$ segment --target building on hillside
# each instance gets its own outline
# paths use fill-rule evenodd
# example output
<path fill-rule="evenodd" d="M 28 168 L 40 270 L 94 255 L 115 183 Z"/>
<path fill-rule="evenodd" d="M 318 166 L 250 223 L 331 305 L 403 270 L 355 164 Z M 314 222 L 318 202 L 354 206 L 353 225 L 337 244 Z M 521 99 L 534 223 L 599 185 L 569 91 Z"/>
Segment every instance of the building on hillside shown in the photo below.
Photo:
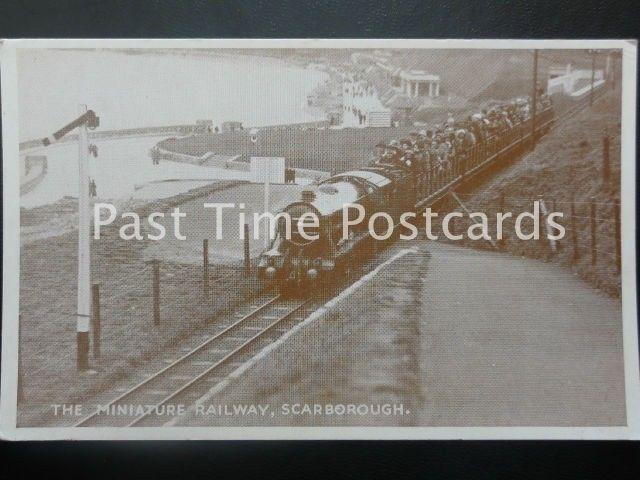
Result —
<path fill-rule="evenodd" d="M 198 119 L 200 120 L 196 120 L 196 126 L 195 131 L 198 133 L 212 133 L 214 130 L 213 120 L 203 119 Z"/>
<path fill-rule="evenodd" d="M 394 85 L 397 91 L 408 97 L 438 97 L 440 93 L 440 77 L 437 75 L 432 75 L 422 70 L 399 70 L 394 79 Z"/>
<path fill-rule="evenodd" d="M 449 112 L 454 115 L 467 109 L 469 104 L 481 99 L 493 98 L 506 100 L 513 97 L 514 92 L 528 92 L 530 88 L 530 59 L 504 52 L 478 52 L 455 55 L 448 52 L 430 51 L 397 52 L 385 57 L 378 55 L 359 55 L 357 58 L 363 79 L 372 83 L 382 104 L 391 110 L 392 124 L 410 125 L 414 122 L 427 122 Z"/>
<path fill-rule="evenodd" d="M 221 130 L 223 133 L 241 131 L 243 130 L 243 126 L 241 122 L 237 121 L 224 121 L 221 126 Z"/>
<path fill-rule="evenodd" d="M 404 125 L 412 124 L 412 117 L 419 112 L 425 112 L 454 110 L 458 107 L 448 104 L 451 98 L 450 94 L 442 95 L 441 80 L 439 75 L 429 73 L 424 69 L 402 68 L 397 66 L 392 58 L 388 61 L 378 61 L 375 65 L 375 70 L 366 77 L 376 86 L 381 103 L 387 108 L 391 110 L 391 119 L 393 124 Z M 453 100 L 456 106 L 459 102 L 457 97 Z"/>
<path fill-rule="evenodd" d="M 592 76 L 593 77 L 594 87 L 598 87 L 605 82 L 605 72 L 601 69 L 593 71 L 590 69 L 577 69 L 570 63 L 564 66 L 553 65 L 549 67 L 547 79 L 547 93 L 550 95 L 560 93 L 571 96 L 579 96 L 591 89 Z"/>

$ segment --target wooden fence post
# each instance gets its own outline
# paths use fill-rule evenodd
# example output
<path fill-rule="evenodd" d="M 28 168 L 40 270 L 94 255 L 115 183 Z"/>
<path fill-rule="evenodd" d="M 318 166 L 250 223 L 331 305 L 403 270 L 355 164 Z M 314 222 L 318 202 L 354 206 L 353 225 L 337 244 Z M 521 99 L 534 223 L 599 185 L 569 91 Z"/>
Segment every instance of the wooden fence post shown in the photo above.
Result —
<path fill-rule="evenodd" d="M 85 371 L 89 369 L 89 365 L 88 358 L 90 349 L 88 332 L 77 332 L 76 337 L 76 342 L 77 346 L 76 357 L 77 370 L 80 372 Z"/>
<path fill-rule="evenodd" d="M 459 217 L 455 216 L 450 218 L 449 225 L 449 230 L 452 235 L 458 235 L 459 227 L 458 222 L 458 218 Z"/>
<path fill-rule="evenodd" d="M 205 296 L 209 291 L 209 266 L 208 243 L 208 239 L 203 239 L 203 289 Z"/>
<path fill-rule="evenodd" d="M 251 272 L 250 257 L 249 231 L 249 226 L 246 222 L 244 225 L 244 267 L 245 275 L 249 276 Z"/>
<path fill-rule="evenodd" d="M 580 253 L 578 249 L 577 232 L 575 205 L 575 202 L 572 196 L 570 207 L 571 224 L 572 240 L 572 258 L 574 265 L 578 261 L 580 257 Z"/>
<path fill-rule="evenodd" d="M 499 213 L 504 214 L 505 206 L 505 196 L 504 191 L 501 191 L 499 199 L 498 210 Z M 498 240 L 497 241 L 498 244 L 500 248 L 504 248 L 505 243 L 504 234 L 504 230 L 502 233 L 502 238 Z"/>
<path fill-rule="evenodd" d="M 549 246 L 546 238 L 542 230 L 539 234 L 538 244 L 543 251 L 546 259 L 550 258 L 549 257 Z M 538 194 L 537 198 L 534 202 L 538 202 L 541 218 L 541 223 L 546 224 L 546 207 L 545 209 L 543 198 L 541 194 Z"/>
<path fill-rule="evenodd" d="M 602 176 L 602 180 L 603 186 L 608 185 L 610 176 L 610 160 L 609 151 L 610 139 L 608 133 L 605 131 L 602 142 L 603 146 L 602 157 L 603 163 Z"/>
<path fill-rule="evenodd" d="M 551 228 L 547 222 L 547 219 L 550 213 L 541 195 L 540 196 L 539 205 L 541 214 L 545 224 L 545 233 L 541 233 L 540 239 L 542 242 L 544 248 L 547 252 L 547 254 L 551 253 L 552 254 L 557 253 L 556 241 L 549 238 L 551 234 Z"/>
<path fill-rule="evenodd" d="M 93 353 L 94 359 L 99 359 L 101 355 L 101 322 L 100 301 L 99 284 L 92 284 L 92 318 L 93 340 Z"/>
<path fill-rule="evenodd" d="M 615 234 L 615 243 L 616 261 L 616 265 L 617 273 L 620 274 L 621 272 L 621 238 L 620 201 L 617 197 L 614 201 L 614 212 Z"/>
<path fill-rule="evenodd" d="M 152 277 L 153 307 L 153 321 L 154 325 L 160 325 L 160 263 L 157 259 L 152 261 L 152 266 L 153 270 Z"/>
<path fill-rule="evenodd" d="M 594 198 L 592 196 L 590 203 L 590 221 L 591 243 L 591 262 L 592 266 L 595 266 L 597 262 L 597 257 L 596 240 L 597 242 L 596 233 L 596 206 L 594 202 Z"/>
<path fill-rule="evenodd" d="M 550 201 L 551 209 L 551 213 L 557 212 L 556 211 L 556 202 L 555 198 L 552 198 Z M 563 245 L 560 240 L 556 240 L 556 247 L 558 251 L 561 251 L 563 249 Z"/>

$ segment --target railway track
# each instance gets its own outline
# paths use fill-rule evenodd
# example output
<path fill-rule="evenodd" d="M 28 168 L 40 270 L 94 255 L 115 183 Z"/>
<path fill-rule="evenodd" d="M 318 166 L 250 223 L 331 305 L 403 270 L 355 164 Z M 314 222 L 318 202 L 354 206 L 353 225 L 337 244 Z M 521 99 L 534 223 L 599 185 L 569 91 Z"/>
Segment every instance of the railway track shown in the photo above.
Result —
<path fill-rule="evenodd" d="M 129 389 L 108 403 L 96 408 L 93 412 L 76 423 L 73 427 L 118 427 L 151 426 L 163 424 L 172 419 L 180 405 L 188 406 L 194 403 L 203 393 L 221 382 L 234 370 L 261 349 L 285 333 L 298 315 L 302 314 L 312 300 L 306 299 L 286 299 L 279 295 L 263 299 L 260 303 L 246 306 L 244 312 L 238 311 L 223 329 L 162 369 Z"/>

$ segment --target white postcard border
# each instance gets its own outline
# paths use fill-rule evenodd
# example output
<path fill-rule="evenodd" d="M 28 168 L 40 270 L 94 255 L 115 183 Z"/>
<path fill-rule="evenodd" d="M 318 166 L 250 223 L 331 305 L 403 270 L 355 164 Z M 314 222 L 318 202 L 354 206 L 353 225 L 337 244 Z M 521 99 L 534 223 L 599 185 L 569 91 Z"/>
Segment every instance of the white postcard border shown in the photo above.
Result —
<path fill-rule="evenodd" d="M 201 39 L 108 39 L 21 39 L 3 41 L 0 52 L 2 92 L 3 158 L 15 158 L 19 155 L 17 122 L 17 90 L 16 49 L 73 48 L 342 48 L 521 49 L 622 49 L 623 53 L 621 170 L 623 348 L 625 375 L 627 426 L 615 427 L 319 427 L 193 427 L 109 428 L 16 428 L 18 352 L 19 270 L 19 178 L 18 163 L 3 161 L 3 299 L 2 322 L 3 327 L 0 405 L 0 437 L 13 440 L 78 439 L 294 439 L 640 439 L 640 380 L 638 352 L 638 332 L 636 298 L 635 229 L 635 139 L 637 42 L 632 40 L 450 40 L 380 39 L 228 39 L 217 40 Z"/>

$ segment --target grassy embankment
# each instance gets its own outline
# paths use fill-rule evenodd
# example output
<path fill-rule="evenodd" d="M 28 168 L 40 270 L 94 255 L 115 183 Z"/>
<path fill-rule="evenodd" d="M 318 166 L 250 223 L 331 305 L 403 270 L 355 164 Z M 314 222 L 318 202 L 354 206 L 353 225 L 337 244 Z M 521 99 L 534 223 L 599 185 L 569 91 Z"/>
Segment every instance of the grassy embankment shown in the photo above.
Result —
<path fill-rule="evenodd" d="M 119 238 L 118 231 L 123 221 L 117 220 L 111 226 L 104 228 L 100 240 L 92 240 L 92 281 L 100 284 L 102 328 L 102 357 L 98 360 L 91 358 L 90 363 L 99 373 L 95 375 L 77 375 L 75 362 L 76 350 L 75 324 L 77 241 L 77 229 L 60 235 L 34 240 L 21 247 L 20 309 L 20 341 L 22 381 L 24 399 L 20 404 L 20 423 L 33 425 L 50 417 L 50 404 L 87 401 L 92 395 L 138 371 L 138 366 L 186 336 L 198 331 L 205 320 L 244 300 L 261 287 L 259 282 L 247 282 L 241 269 L 234 266 L 210 268 L 210 295 L 203 295 L 202 265 L 181 264 L 167 261 L 161 262 L 161 323 L 153 325 L 152 292 L 152 267 L 144 261 L 143 251 L 151 244 L 152 240 L 126 241 Z M 170 198 L 149 203 L 134 210 L 143 218 L 151 212 L 169 211 L 175 206 L 235 185 L 240 182 L 224 181 Z M 37 214 L 25 211 L 25 221 Z"/>

